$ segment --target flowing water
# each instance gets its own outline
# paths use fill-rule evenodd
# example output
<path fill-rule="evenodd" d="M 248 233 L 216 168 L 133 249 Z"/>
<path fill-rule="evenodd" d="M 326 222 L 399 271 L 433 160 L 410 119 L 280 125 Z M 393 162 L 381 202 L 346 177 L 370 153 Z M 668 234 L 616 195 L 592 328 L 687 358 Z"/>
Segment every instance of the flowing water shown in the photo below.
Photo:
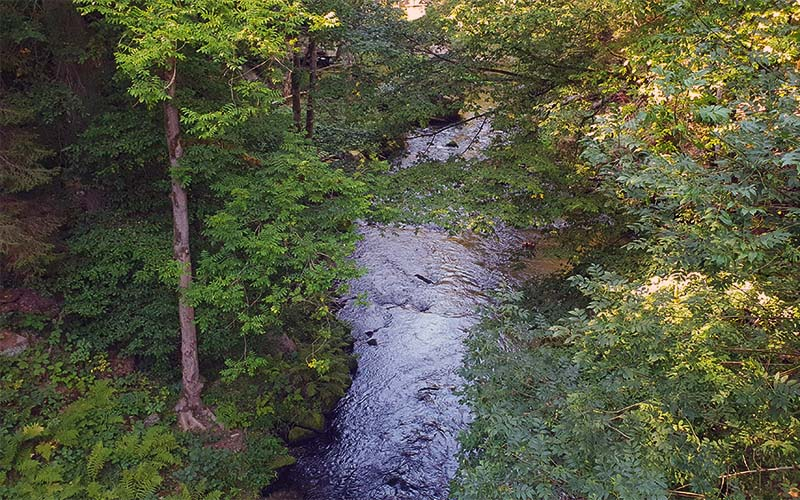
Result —
<path fill-rule="evenodd" d="M 458 373 L 465 350 L 463 342 L 469 329 L 479 320 L 479 309 L 489 301 L 487 294 L 504 279 L 515 280 L 531 272 L 541 272 L 536 263 L 510 272 L 509 259 L 529 244 L 530 234 L 506 231 L 498 238 L 483 238 L 472 233 L 455 237 L 433 227 L 361 225 L 362 238 L 353 257 L 368 272 L 351 284 L 351 296 L 339 316 L 352 326 L 358 365 L 353 384 L 332 415 L 327 433 L 295 450 L 299 460 L 281 480 L 291 486 L 272 498 L 301 498 L 316 500 L 446 499 L 457 466 L 458 434 L 470 422 L 470 410 L 459 401 L 458 391 L 464 382 Z M 430 139 L 424 130 L 408 143 L 408 155 L 398 163 L 401 169 L 424 157 L 443 160 L 454 152 L 463 153 L 478 143 L 486 145 L 492 127 L 474 120 Z M 446 146 L 460 141 L 459 149 Z"/>
<path fill-rule="evenodd" d="M 481 160 L 485 158 L 484 151 L 501 134 L 492 127 L 492 122 L 488 114 L 467 114 L 463 121 L 439 127 L 433 126 L 420 129 L 414 132 L 406 142 L 405 154 L 396 162 L 395 167 L 401 169 L 410 167 L 420 162 L 446 161 L 452 158 L 459 158 L 467 160 Z"/>

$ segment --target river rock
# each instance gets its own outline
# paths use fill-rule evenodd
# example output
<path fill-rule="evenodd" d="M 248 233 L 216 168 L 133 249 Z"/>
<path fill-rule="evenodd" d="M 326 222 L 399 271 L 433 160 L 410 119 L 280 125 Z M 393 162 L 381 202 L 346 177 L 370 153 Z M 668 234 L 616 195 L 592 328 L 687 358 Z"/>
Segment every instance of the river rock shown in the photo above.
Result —
<path fill-rule="evenodd" d="M 297 346 L 295 342 L 284 333 L 277 337 L 275 345 L 278 351 L 283 354 L 289 354 L 297 352 Z"/>
<path fill-rule="evenodd" d="M 364 153 L 358 150 L 349 150 L 346 155 L 346 159 L 352 162 L 357 162 L 366 161 L 366 157 L 365 157 Z"/>
<path fill-rule="evenodd" d="M 331 412 L 337 405 L 340 399 L 344 396 L 345 392 L 350 386 L 352 382 L 348 376 L 347 382 L 344 387 L 339 386 L 324 388 L 319 391 L 318 398 L 323 415 L 324 414 Z"/>
<path fill-rule="evenodd" d="M 357 373 L 358 369 L 358 361 L 356 357 L 350 357 L 348 360 L 348 366 L 351 377 L 355 375 Z"/>
<path fill-rule="evenodd" d="M 11 313 L 16 313 L 40 315 L 51 317 L 57 315 L 59 309 L 59 305 L 57 301 L 53 299 L 44 297 L 37 292 L 31 289 L 21 288 L 15 288 L 11 289 L 0 289 L 0 314 Z"/>
<path fill-rule="evenodd" d="M 146 417 L 143 421 L 143 423 L 145 427 L 151 427 L 159 423 L 161 419 L 159 415 L 155 413 L 154 413 Z"/>

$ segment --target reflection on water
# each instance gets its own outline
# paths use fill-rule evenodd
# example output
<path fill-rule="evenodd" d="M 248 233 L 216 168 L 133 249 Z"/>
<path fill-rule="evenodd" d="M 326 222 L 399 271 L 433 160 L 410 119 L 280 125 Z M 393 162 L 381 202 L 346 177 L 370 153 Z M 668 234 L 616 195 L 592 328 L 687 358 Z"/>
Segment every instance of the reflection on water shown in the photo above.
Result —
<path fill-rule="evenodd" d="M 406 141 L 405 154 L 395 166 L 399 169 L 408 168 L 420 162 L 435 162 L 458 158 L 466 160 L 481 160 L 485 158 L 484 152 L 499 135 L 493 128 L 489 115 L 478 115 L 468 115 L 462 123 L 452 124 L 444 126 L 432 126 L 417 130 L 410 134 Z"/>

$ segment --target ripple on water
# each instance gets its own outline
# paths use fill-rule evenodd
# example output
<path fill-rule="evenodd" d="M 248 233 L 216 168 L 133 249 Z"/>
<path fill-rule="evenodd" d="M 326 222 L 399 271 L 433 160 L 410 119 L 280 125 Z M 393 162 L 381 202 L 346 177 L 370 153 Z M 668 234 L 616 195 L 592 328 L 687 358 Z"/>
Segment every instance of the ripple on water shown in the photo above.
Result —
<path fill-rule="evenodd" d="M 488 300 L 484 292 L 497 284 L 498 275 L 480 265 L 483 258 L 477 250 L 468 248 L 443 232 L 429 229 L 362 226 L 363 238 L 354 257 L 368 272 L 352 283 L 353 296 L 366 291 L 370 303 L 367 307 L 350 301 L 341 312 L 341 318 L 352 325 L 359 368 L 349 392 L 337 407 L 328 434 L 304 448 L 288 479 L 309 499 L 447 499 L 448 483 L 456 471 L 457 435 L 470 421 L 469 409 L 461 404 L 456 393 L 464 382 L 457 373 L 464 353 L 463 341 L 467 331 L 478 320 L 477 309 Z"/>

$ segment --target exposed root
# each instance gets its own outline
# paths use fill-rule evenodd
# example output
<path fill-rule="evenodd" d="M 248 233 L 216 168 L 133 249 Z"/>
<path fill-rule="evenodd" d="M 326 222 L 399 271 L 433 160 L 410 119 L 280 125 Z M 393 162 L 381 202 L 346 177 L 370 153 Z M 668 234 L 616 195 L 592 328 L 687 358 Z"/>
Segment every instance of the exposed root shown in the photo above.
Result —
<path fill-rule="evenodd" d="M 187 432 L 205 432 L 219 427 L 214 413 L 208 408 L 203 405 L 198 405 L 190 406 L 183 396 L 175 407 L 175 411 L 177 412 L 178 424 L 181 430 Z"/>

